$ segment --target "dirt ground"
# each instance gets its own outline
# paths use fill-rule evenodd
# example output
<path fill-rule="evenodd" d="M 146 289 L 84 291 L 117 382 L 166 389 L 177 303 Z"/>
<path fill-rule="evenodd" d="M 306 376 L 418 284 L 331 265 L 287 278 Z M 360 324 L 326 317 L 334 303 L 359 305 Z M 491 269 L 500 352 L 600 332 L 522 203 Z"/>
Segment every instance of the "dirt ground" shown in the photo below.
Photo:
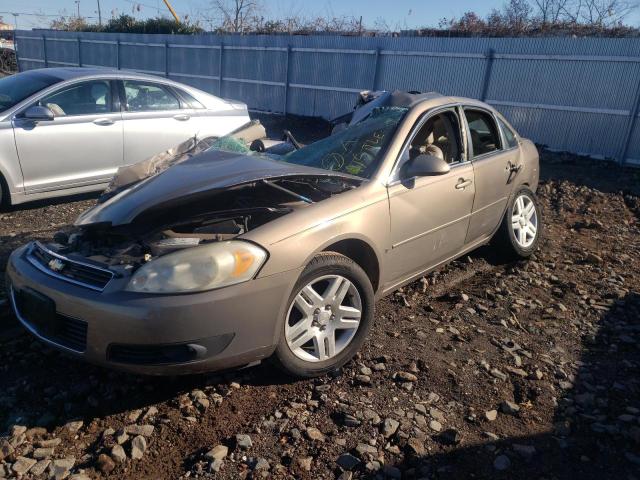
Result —
<path fill-rule="evenodd" d="M 640 479 L 640 172 L 573 156 L 542 152 L 540 196 L 546 225 L 540 249 L 529 262 L 504 263 L 488 246 L 378 302 L 375 327 L 360 356 L 335 375 L 310 381 L 294 381 L 274 371 L 268 363 L 240 371 L 183 378 L 152 378 L 129 375 L 88 365 L 43 346 L 17 326 L 0 283 L 0 433 L 0 478 L 26 471 L 22 478 L 127 479 L 232 478 L 552 479 Z M 0 214 L 0 272 L 13 248 L 35 238 L 49 238 L 94 202 L 93 197 L 27 205 Z M 303 142 L 327 133 L 327 126 L 318 122 L 262 117 L 269 128 L 276 131 L 286 124 Z"/>

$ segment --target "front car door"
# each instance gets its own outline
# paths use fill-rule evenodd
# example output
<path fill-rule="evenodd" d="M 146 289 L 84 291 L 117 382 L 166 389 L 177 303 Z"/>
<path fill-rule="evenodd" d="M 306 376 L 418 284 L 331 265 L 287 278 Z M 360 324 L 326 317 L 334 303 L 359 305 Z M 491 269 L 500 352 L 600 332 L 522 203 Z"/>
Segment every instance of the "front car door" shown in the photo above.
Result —
<path fill-rule="evenodd" d="M 124 162 L 128 165 L 144 160 L 156 154 L 178 145 L 197 133 L 197 127 L 192 120 L 193 110 L 179 98 L 175 91 L 168 85 L 145 80 L 123 79 L 122 84 L 121 95 L 124 100 L 123 118 L 124 122 Z"/>
<path fill-rule="evenodd" d="M 468 126 L 469 141 L 476 186 L 476 192 L 471 219 L 467 236 L 467 244 L 492 234 L 500 223 L 513 187 L 511 181 L 519 163 L 519 151 L 517 141 L 513 135 L 509 139 L 503 138 L 494 114 L 488 110 L 473 106 L 464 107 L 465 118 Z"/>
<path fill-rule="evenodd" d="M 122 122 L 113 82 L 106 79 L 81 81 L 61 88 L 40 98 L 36 104 L 48 107 L 54 114 L 53 120 L 29 120 L 21 117 L 19 112 L 12 120 L 16 145 L 24 180 L 25 194 L 105 183 L 111 179 L 123 160 L 123 137 Z"/>
<path fill-rule="evenodd" d="M 396 176 L 388 186 L 391 226 L 391 247 L 388 258 L 389 276 L 397 283 L 455 256 L 464 247 L 475 192 L 473 167 L 467 160 L 460 111 L 454 106 L 430 112 L 420 120 L 402 151 L 396 170 L 400 171 L 403 163 L 415 155 L 426 153 L 444 158 L 450 165 L 451 171 L 444 175 L 419 177 L 407 179 Z"/>

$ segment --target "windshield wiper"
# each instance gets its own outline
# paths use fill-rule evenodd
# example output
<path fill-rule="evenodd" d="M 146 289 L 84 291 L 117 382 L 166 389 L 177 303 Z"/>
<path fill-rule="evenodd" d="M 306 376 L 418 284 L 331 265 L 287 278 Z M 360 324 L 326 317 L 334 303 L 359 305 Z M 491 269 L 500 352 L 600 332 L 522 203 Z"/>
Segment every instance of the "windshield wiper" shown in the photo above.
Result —
<path fill-rule="evenodd" d="M 314 203 L 314 201 L 304 196 L 286 188 L 266 180 L 262 180 L 264 184 L 289 194 L 307 203 L 312 204 Z"/>

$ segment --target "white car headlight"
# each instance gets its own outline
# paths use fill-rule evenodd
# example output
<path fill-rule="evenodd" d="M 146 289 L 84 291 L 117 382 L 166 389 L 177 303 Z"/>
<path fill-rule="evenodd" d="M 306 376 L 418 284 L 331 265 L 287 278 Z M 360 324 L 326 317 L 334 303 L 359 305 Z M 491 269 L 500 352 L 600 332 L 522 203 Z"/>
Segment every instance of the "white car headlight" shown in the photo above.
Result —
<path fill-rule="evenodd" d="M 132 277 L 127 287 L 129 291 L 152 293 L 174 293 L 203 291 L 235 284 L 250 280 L 265 262 L 267 254 L 263 249 L 251 243 L 243 241 L 228 241 L 207 244 L 183 250 L 165 255 L 149 262 L 137 270 Z"/>

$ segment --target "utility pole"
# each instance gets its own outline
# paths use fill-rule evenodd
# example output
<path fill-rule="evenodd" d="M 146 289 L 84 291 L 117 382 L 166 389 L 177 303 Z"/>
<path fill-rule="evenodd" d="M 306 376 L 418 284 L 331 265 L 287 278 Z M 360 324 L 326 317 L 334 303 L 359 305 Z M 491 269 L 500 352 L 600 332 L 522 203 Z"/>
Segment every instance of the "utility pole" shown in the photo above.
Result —
<path fill-rule="evenodd" d="M 98 15 L 99 25 L 102 26 L 102 20 L 101 13 L 100 0 L 97 0 Z"/>
<path fill-rule="evenodd" d="M 77 18 L 80 18 L 80 0 L 75 0 L 75 2 L 77 6 Z"/>
<path fill-rule="evenodd" d="M 12 13 L 12 14 L 14 17 L 15 30 L 18 30 L 18 22 L 17 18 L 19 15 L 19 13 Z"/>

